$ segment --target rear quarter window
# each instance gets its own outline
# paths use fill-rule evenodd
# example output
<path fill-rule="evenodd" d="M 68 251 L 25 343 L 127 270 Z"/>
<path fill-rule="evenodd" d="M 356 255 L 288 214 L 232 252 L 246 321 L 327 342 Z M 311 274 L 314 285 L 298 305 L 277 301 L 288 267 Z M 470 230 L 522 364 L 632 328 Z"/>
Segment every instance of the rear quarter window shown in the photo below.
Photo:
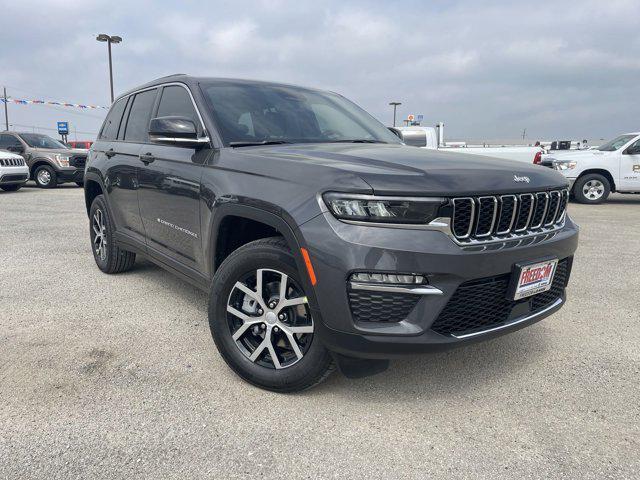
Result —
<path fill-rule="evenodd" d="M 106 118 L 100 133 L 100 139 L 109 140 L 115 140 L 117 136 L 118 130 L 126 104 L 126 98 L 122 98 L 115 103 L 110 110 Z"/>

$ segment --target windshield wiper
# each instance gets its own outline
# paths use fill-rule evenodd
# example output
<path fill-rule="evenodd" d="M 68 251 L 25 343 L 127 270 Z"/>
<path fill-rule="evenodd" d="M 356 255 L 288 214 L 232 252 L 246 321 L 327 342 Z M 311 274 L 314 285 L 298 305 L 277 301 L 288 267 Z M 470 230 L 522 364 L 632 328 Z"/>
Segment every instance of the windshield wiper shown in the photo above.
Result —
<path fill-rule="evenodd" d="M 380 140 L 368 139 L 343 139 L 341 140 L 333 140 L 328 143 L 388 143 Z"/>
<path fill-rule="evenodd" d="M 230 142 L 229 145 L 231 147 L 237 147 L 254 146 L 269 145 L 286 144 L 291 143 L 286 141 L 280 140 L 267 140 L 263 141 L 242 141 Z"/>

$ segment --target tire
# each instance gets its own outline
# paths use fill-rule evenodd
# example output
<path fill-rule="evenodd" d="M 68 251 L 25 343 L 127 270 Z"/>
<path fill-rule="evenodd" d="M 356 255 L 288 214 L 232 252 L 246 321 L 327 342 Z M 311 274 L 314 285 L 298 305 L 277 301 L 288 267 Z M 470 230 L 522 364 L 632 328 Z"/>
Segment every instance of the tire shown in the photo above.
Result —
<path fill-rule="evenodd" d="M 210 293 L 208 314 L 212 337 L 221 355 L 230 368 L 244 380 L 263 389 L 284 393 L 304 390 L 319 384 L 335 370 L 335 365 L 330 354 L 314 334 L 313 322 L 293 256 L 282 238 L 275 237 L 254 241 L 239 248 L 226 258 L 214 276 Z M 286 285 L 285 298 L 296 305 L 280 305 L 281 287 L 283 277 Z M 250 292 L 256 294 L 259 275 L 262 280 L 261 304 Z M 237 288 L 238 283 L 242 283 L 245 289 Z M 296 343 L 297 349 L 291 344 L 291 339 Z"/>
<path fill-rule="evenodd" d="M 611 191 L 611 186 L 609 181 L 605 176 L 598 174 L 588 174 L 579 178 L 575 183 L 573 189 L 573 194 L 576 201 L 585 204 L 601 204 L 607 199 Z"/>
<path fill-rule="evenodd" d="M 55 171 L 51 166 L 47 165 L 42 165 L 35 170 L 34 175 L 34 180 L 38 187 L 43 188 L 55 188 L 57 185 L 57 175 Z"/>
<path fill-rule="evenodd" d="M 124 272 L 131 269 L 134 264 L 136 256 L 135 253 L 127 251 L 122 249 L 114 242 L 113 237 L 114 230 L 112 221 L 109 215 L 103 195 L 99 195 L 94 200 L 90 209 L 90 237 L 92 250 L 95 262 L 100 269 L 105 273 L 111 274 Z"/>
<path fill-rule="evenodd" d="M 75 182 L 77 186 L 83 188 L 84 186 L 84 182 Z"/>
<path fill-rule="evenodd" d="M 17 191 L 25 184 L 12 184 L 10 185 L 6 185 L 0 186 L 1 189 L 9 192 Z"/>

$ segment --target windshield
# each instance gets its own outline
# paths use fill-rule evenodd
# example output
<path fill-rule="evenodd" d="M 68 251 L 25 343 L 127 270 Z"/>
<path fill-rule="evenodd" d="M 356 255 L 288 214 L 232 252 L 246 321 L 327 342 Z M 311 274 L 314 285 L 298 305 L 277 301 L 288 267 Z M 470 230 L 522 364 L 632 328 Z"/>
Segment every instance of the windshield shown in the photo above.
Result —
<path fill-rule="evenodd" d="M 211 82 L 202 86 L 223 140 L 226 146 L 237 146 L 265 143 L 323 143 L 349 141 L 392 143 L 400 143 L 399 139 L 383 125 L 363 110 L 339 95 L 296 87 L 276 85 L 229 82 Z"/>
<path fill-rule="evenodd" d="M 637 136 L 632 134 L 628 134 L 626 135 L 621 135 L 599 147 L 598 148 L 599 151 L 613 151 L 617 150 Z"/>
<path fill-rule="evenodd" d="M 48 149 L 68 149 L 68 147 L 62 143 L 46 135 L 41 134 L 29 133 L 23 133 L 19 135 L 29 146 L 33 148 Z"/>

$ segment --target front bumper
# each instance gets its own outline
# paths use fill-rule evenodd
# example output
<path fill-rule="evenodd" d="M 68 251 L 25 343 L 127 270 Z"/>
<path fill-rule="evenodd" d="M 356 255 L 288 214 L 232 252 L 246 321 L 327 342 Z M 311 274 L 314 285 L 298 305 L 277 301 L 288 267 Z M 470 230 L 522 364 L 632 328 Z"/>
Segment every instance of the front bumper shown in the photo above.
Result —
<path fill-rule="evenodd" d="M 84 169 L 73 167 L 60 167 L 57 171 L 57 178 L 59 183 L 72 182 L 83 182 L 84 178 Z"/>
<path fill-rule="evenodd" d="M 315 300 L 311 305 L 316 323 L 318 336 L 330 350 L 349 356 L 365 358 L 389 358 L 399 355 L 441 350 L 497 336 L 518 329 L 542 319 L 559 309 L 564 302 L 564 287 L 560 296 L 544 308 L 529 312 L 519 304 L 504 322 L 482 331 L 474 331 L 472 335 L 439 334 L 431 328 L 461 285 L 474 280 L 509 276 L 515 264 L 529 262 L 550 257 L 567 260 L 569 275 L 571 258 L 577 247 L 578 227 L 568 218 L 564 227 L 542 241 L 502 249 L 498 243 L 484 248 L 468 248 L 457 245 L 444 233 L 439 231 L 386 228 L 346 224 L 337 220 L 327 212 L 300 226 L 300 231 L 307 244 L 318 281 L 314 289 Z M 349 297 L 348 278 L 355 271 L 413 273 L 427 276 L 430 285 L 440 290 L 442 295 L 422 295 L 409 314 L 400 321 L 359 321 Z M 371 306 L 371 310 L 385 310 L 383 301 Z"/>
<path fill-rule="evenodd" d="M 22 184 L 28 181 L 29 177 L 29 171 L 26 166 L 22 167 L 18 166 L 19 167 L 4 167 L 0 168 L 0 185 Z"/>

